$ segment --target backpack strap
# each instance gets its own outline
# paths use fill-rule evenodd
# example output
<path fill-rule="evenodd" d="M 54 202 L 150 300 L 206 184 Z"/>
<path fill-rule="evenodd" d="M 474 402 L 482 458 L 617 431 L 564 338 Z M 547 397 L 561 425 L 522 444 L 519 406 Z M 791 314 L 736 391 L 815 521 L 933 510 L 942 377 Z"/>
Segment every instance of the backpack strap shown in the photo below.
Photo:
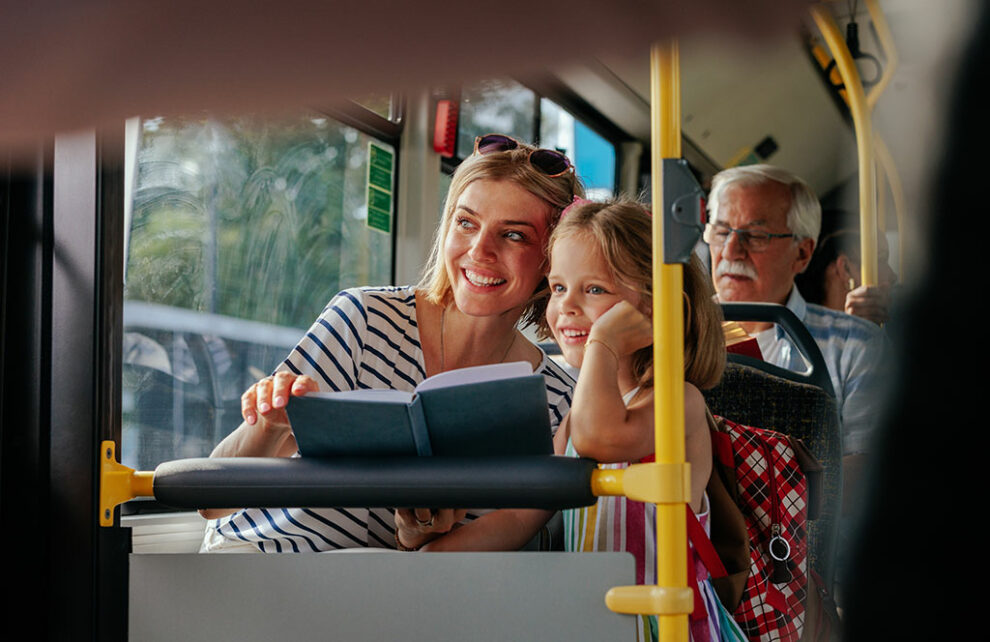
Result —
<path fill-rule="evenodd" d="M 688 505 L 685 505 L 687 516 L 687 527 L 688 537 L 698 556 L 710 574 L 714 578 L 721 578 L 727 576 L 727 571 L 711 541 L 697 517 Z"/>
<path fill-rule="evenodd" d="M 687 517 L 686 521 L 688 541 L 694 546 L 696 553 L 708 569 L 707 556 L 710 561 L 710 556 L 715 552 L 703 528 L 689 505 L 685 504 Z M 708 612 L 697 582 L 694 560 L 690 552 L 689 545 L 687 559 L 687 571 L 688 582 L 693 594 L 694 607 L 689 617 L 692 622 L 708 618 Z M 707 542 L 707 549 L 705 555 L 701 555 L 699 546 L 704 547 L 703 542 Z M 719 566 L 722 562 L 715 557 Z M 712 573 L 711 568 L 708 573 Z"/>

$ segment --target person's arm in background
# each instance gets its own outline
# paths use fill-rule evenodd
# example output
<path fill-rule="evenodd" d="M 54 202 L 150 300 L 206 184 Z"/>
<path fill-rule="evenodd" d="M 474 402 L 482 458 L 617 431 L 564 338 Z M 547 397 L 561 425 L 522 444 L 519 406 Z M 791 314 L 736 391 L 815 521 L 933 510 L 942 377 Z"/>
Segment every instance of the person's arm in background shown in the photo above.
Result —
<path fill-rule="evenodd" d="M 858 483 L 869 460 L 868 455 L 882 410 L 883 388 L 889 378 L 889 346 L 885 334 L 878 328 L 870 326 L 870 331 L 864 341 L 844 351 L 841 364 L 843 375 L 843 404 L 839 409 L 843 441 L 843 482 L 844 512 L 851 507 L 858 495 Z"/>

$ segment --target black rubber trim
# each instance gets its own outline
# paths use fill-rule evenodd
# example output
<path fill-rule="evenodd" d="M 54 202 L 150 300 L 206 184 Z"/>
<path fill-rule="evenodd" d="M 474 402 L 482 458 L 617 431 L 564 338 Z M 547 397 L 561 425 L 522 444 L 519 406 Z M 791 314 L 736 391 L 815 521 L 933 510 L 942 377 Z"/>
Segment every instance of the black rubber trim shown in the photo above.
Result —
<path fill-rule="evenodd" d="M 531 508 L 560 509 L 591 505 L 597 500 L 591 492 L 591 474 L 597 463 L 587 459 L 551 456 L 481 458 L 437 457 L 349 458 L 199 458 L 166 462 L 156 467 L 153 493 L 158 501 L 171 506 L 190 509 L 215 508 L 305 506 L 310 507 L 410 507 L 437 506 L 455 508 Z"/>

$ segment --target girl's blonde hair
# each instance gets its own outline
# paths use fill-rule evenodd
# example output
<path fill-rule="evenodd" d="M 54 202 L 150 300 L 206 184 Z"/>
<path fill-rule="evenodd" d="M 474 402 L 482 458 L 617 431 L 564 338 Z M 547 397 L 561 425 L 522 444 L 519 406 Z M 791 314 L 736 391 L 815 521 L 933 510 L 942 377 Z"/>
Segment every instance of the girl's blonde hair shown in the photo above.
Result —
<path fill-rule="evenodd" d="M 559 217 L 561 210 L 572 202 L 575 196 L 583 196 L 583 188 L 572 170 L 554 178 L 543 174 L 529 163 L 530 152 L 536 148 L 520 143 L 518 148 L 508 151 L 472 155 L 462 162 L 454 173 L 446 198 L 442 215 L 431 252 L 418 287 L 425 291 L 427 300 L 440 305 L 446 303 L 451 290 L 451 282 L 444 263 L 443 249 L 449 232 L 458 200 L 466 188 L 472 183 L 479 180 L 506 181 L 512 182 L 548 204 L 548 229 L 552 229 Z M 538 285 L 521 316 L 524 325 L 539 324 L 544 318 L 549 292 L 545 276 Z"/>
<path fill-rule="evenodd" d="M 570 207 L 555 229 L 548 243 L 548 254 L 559 239 L 581 236 L 594 242 L 610 270 L 613 279 L 638 293 L 646 307 L 652 307 L 652 217 L 642 204 L 629 199 L 617 199 L 606 202 L 582 202 Z M 683 269 L 684 318 L 684 354 L 685 380 L 702 389 L 714 387 L 721 380 L 726 358 L 721 309 L 714 299 L 713 287 L 698 258 L 692 254 L 691 260 Z M 649 346 L 633 353 L 633 374 L 643 387 L 653 386 L 653 347 Z M 549 326 L 544 318 L 538 328 L 543 339 L 549 336 Z"/>

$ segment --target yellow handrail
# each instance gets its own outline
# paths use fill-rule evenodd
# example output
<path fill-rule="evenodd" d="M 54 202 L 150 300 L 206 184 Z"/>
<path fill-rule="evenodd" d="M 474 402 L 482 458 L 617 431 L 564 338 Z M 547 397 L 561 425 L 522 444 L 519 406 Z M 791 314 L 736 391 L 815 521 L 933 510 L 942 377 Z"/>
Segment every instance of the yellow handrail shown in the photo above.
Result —
<path fill-rule="evenodd" d="M 664 158 L 681 158 L 681 123 L 680 102 L 679 46 L 676 40 L 652 47 L 651 56 L 652 184 L 653 232 L 654 334 L 655 412 L 655 451 L 657 465 L 685 465 L 684 412 L 684 397 L 682 267 L 679 263 L 667 264 L 663 261 L 664 236 L 663 185 L 661 168 Z M 657 504 L 657 581 L 660 588 L 687 590 L 686 514 L 683 502 Z M 662 614 L 658 616 L 660 640 L 688 641 L 688 608 L 683 614 Z"/>
<path fill-rule="evenodd" d="M 688 642 L 688 616 L 693 608 L 693 593 L 688 586 L 685 506 L 690 492 L 690 469 L 685 460 L 683 379 L 684 375 L 682 288 L 683 269 L 680 263 L 664 263 L 663 160 L 681 157 L 679 51 L 676 40 L 655 45 L 651 50 L 651 91 L 653 226 L 653 325 L 656 463 L 631 466 L 623 475 L 598 475 L 593 483 L 603 494 L 622 494 L 638 500 L 655 502 L 657 506 L 657 585 L 615 587 L 606 594 L 606 606 L 619 613 L 657 614 L 660 639 L 666 642 Z"/>
<path fill-rule="evenodd" d="M 903 187 L 893 158 L 889 150 L 880 137 L 875 136 L 875 149 L 877 164 L 884 169 L 888 183 L 890 187 L 892 196 L 897 225 L 899 246 L 898 259 L 898 273 L 900 281 L 904 281 L 908 278 L 904 271 L 904 251 L 906 234 L 905 219 L 905 209 Z M 884 221 L 880 221 L 879 230 L 885 230 Z"/>
<path fill-rule="evenodd" d="M 878 281 L 876 192 L 872 125 L 864 89 L 853 59 L 839 30 L 828 10 L 820 4 L 811 8 L 812 17 L 830 48 L 844 83 L 856 133 L 858 154 L 861 233 L 861 258 L 862 282 L 866 285 L 876 285 Z"/>
<path fill-rule="evenodd" d="M 877 0 L 866 0 L 866 5 L 883 51 L 885 62 L 883 73 L 877 84 L 872 87 L 867 98 L 868 105 L 871 110 L 875 107 L 879 97 L 889 84 L 897 68 L 899 60 L 892 36 L 884 15 L 878 4 Z"/>

